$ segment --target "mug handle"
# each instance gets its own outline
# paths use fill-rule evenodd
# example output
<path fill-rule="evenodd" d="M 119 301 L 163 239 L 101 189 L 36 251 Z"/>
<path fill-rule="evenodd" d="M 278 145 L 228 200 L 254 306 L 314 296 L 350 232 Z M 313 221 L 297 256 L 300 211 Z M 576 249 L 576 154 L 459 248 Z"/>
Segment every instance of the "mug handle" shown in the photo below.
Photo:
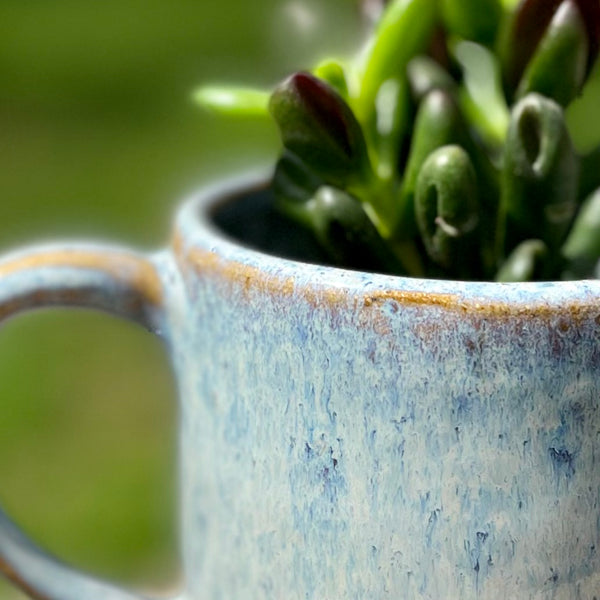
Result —
<path fill-rule="evenodd" d="M 105 246 L 83 245 L 33 247 L 10 255 L 0 261 L 0 320 L 29 308 L 56 306 L 74 306 L 94 308 L 133 320 L 156 333 L 161 329 L 163 316 L 163 286 L 154 264 L 150 259 L 127 250 Z M 93 579 L 70 568 L 45 554 L 27 538 L 0 508 L 0 572 L 29 595 L 38 600 L 139 600 L 138 596 Z"/>

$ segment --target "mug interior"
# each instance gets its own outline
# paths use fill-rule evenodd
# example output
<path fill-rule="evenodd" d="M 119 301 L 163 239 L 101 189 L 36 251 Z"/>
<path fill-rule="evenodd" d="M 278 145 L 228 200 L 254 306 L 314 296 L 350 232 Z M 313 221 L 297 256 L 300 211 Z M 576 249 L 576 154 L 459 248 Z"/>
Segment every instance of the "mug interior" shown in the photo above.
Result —
<path fill-rule="evenodd" d="M 402 303 L 417 302 L 421 305 L 432 303 L 463 311 L 472 309 L 481 316 L 532 313 L 542 308 L 545 314 L 563 314 L 572 310 L 598 313 L 600 309 L 600 280 L 523 282 L 519 283 L 499 283 L 487 281 L 463 281 L 417 278 L 338 268 L 331 265 L 310 233 L 288 221 L 274 209 L 269 173 L 255 171 L 204 187 L 183 204 L 176 221 L 176 235 L 185 247 L 219 256 L 219 260 L 252 268 L 271 279 L 294 280 L 296 284 L 314 289 L 333 289 L 337 292 L 357 296 L 384 294 Z"/>
<path fill-rule="evenodd" d="M 274 207 L 274 195 L 269 182 L 265 181 L 262 185 L 258 185 L 242 193 L 235 194 L 221 202 L 217 203 L 209 209 L 209 217 L 217 228 L 230 238 L 252 249 L 275 256 L 307 263 L 329 264 L 328 258 L 317 243 L 311 233 L 287 219 Z"/>

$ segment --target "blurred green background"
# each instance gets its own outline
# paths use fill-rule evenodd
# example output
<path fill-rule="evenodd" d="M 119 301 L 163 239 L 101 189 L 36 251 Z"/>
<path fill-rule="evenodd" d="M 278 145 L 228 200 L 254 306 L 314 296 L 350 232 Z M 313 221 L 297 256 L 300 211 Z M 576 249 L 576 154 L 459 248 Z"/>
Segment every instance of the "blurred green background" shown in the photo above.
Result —
<path fill-rule="evenodd" d="M 271 123 L 231 121 L 201 112 L 190 101 L 191 91 L 199 84 L 210 82 L 270 86 L 296 67 L 312 64 L 325 51 L 344 52 L 361 31 L 351 1 L 209 0 L 0 0 L 0 252 L 35 241 L 90 238 L 112 241 L 150 250 L 167 244 L 174 208 L 190 191 L 214 178 L 272 160 L 278 144 Z M 17 522 L 44 547 L 79 568 L 139 590 L 172 590 L 179 578 L 176 524 L 176 391 L 168 359 L 160 341 L 131 324 L 92 311 L 52 309 L 29 313 L 4 324 L 0 330 L 0 501 Z M 0 581 L 0 598 L 14 600 L 25 598 Z"/>

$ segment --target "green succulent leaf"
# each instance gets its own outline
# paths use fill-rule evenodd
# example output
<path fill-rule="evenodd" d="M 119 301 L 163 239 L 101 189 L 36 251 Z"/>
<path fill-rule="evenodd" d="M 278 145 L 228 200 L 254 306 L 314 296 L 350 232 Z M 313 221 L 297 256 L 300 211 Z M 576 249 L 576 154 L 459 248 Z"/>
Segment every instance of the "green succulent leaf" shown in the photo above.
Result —
<path fill-rule="evenodd" d="M 306 72 L 299 72 L 288 78 L 275 89 L 269 103 L 269 109 L 280 130 L 283 145 L 287 150 L 296 155 L 313 171 L 331 184 L 340 187 L 350 187 L 357 182 L 364 182 L 372 176 L 365 140 L 360 126 L 349 106 L 334 88 L 325 82 Z"/>
<path fill-rule="evenodd" d="M 358 199 L 340 189 L 330 186 L 322 186 L 315 193 L 313 197 L 306 203 L 292 207 L 296 217 L 312 230 L 317 240 L 326 252 L 333 264 L 348 267 L 390 273 L 401 273 L 401 266 L 381 237 Z"/>
<path fill-rule="evenodd" d="M 579 54 L 585 45 L 583 80 L 589 76 L 598 54 L 600 43 L 600 3 L 596 0 L 522 0 L 512 14 L 511 23 L 504 36 L 501 50 L 504 80 L 509 96 L 515 91 L 523 77 L 527 80 L 535 75 L 536 79 L 552 78 L 552 73 L 574 78 L 569 69 L 575 65 L 579 75 Z M 521 90 L 522 94 L 532 91 L 544 91 L 535 87 L 529 87 L 524 83 Z M 535 73 L 525 74 L 531 60 L 539 64 L 534 69 Z M 564 65 L 552 64 L 553 57 Z M 543 50 L 539 46 L 546 46 Z"/>
<path fill-rule="evenodd" d="M 475 245 L 479 219 L 479 205 L 476 173 L 468 154 L 458 145 L 447 145 L 437 149 L 428 156 L 419 172 L 415 197 L 415 213 L 420 234 L 428 254 L 434 263 L 463 277 L 473 276 L 480 273 L 479 257 L 470 251 Z"/>
<path fill-rule="evenodd" d="M 308 229 L 335 265 L 418 276 L 507 281 L 600 276 L 600 151 L 596 121 L 600 84 L 600 0 L 357 0 L 356 4 L 369 16 L 367 43 L 354 58 L 325 59 L 311 69 L 295 73 L 276 87 L 272 94 L 242 88 L 206 87 L 195 92 L 195 100 L 204 107 L 236 116 L 264 116 L 270 114 L 279 129 L 283 147 L 271 181 L 278 209 Z"/>
<path fill-rule="evenodd" d="M 540 41 L 526 68 L 517 90 L 517 99 L 531 92 L 537 92 L 554 100 L 563 106 L 567 106 L 580 92 L 586 77 L 589 52 L 589 43 L 586 26 L 575 0 L 565 0 L 558 8 L 544 35 Z"/>
<path fill-rule="evenodd" d="M 563 0 L 522 0 L 511 14 L 510 23 L 507 28 L 501 44 L 502 70 L 505 83 L 510 96 L 515 91 L 529 61 L 553 17 L 556 10 Z"/>
<path fill-rule="evenodd" d="M 574 277 L 580 278 L 592 276 L 593 269 L 600 259 L 600 186 L 584 200 L 562 249 L 562 255 L 568 262 L 567 271 Z"/>
<path fill-rule="evenodd" d="M 398 204 L 398 214 L 396 226 L 396 236 L 400 239 L 411 238 L 416 232 L 416 224 L 414 216 L 414 197 L 417 184 L 417 180 L 423 164 L 431 152 L 444 145 L 462 142 L 465 134 L 463 130 L 464 124 L 458 106 L 450 92 L 440 89 L 434 89 L 424 97 L 419 107 L 415 120 L 408 158 Z"/>
<path fill-rule="evenodd" d="M 410 60 L 407 66 L 407 74 L 412 95 L 415 101 L 419 102 L 431 91 L 435 89 L 441 89 L 451 91 L 455 89 L 456 83 L 450 74 L 436 61 L 429 56 L 419 55 Z"/>
<path fill-rule="evenodd" d="M 314 196 L 317 189 L 325 184 L 324 180 L 316 174 L 296 155 L 286 150 L 278 161 L 275 170 L 272 183 L 273 190 L 279 202 L 287 202 L 298 203 L 305 202 Z"/>
<path fill-rule="evenodd" d="M 441 0 L 441 13 L 444 26 L 449 33 L 486 45 L 491 46 L 495 41 L 503 13 L 503 8 L 500 0 Z"/>
<path fill-rule="evenodd" d="M 270 92 L 247 88 L 220 86 L 202 86 L 193 93 L 193 100 L 200 105 L 206 108 L 225 115 L 242 116 L 253 116 L 268 117 L 268 105 L 270 96 Z"/>
<path fill-rule="evenodd" d="M 460 40 L 452 45 L 452 50 L 463 71 L 463 84 L 461 96 L 461 105 L 470 123 L 475 126 L 487 144 L 493 148 L 500 147 L 504 141 L 509 120 L 510 113 L 502 89 L 500 66 L 494 54 L 484 46 L 470 41 Z"/>
<path fill-rule="evenodd" d="M 413 115 L 412 104 L 406 79 L 402 78 L 397 78 L 386 81 L 380 88 L 376 99 L 375 124 L 372 128 L 373 136 L 371 143 L 377 155 L 377 176 L 384 181 L 390 181 L 398 176 L 398 170 L 405 142 L 410 130 L 410 122 Z"/>
<path fill-rule="evenodd" d="M 333 59 L 326 59 L 318 64 L 313 71 L 313 74 L 318 78 L 326 82 L 334 88 L 340 96 L 346 100 L 348 99 L 348 85 L 345 70 L 341 63 Z"/>
<path fill-rule="evenodd" d="M 578 197 L 581 198 L 587 197 L 594 190 L 600 186 L 600 146 L 595 148 L 595 149 L 581 157 L 580 168 L 580 175 Z"/>
<path fill-rule="evenodd" d="M 416 55 L 424 52 L 429 44 L 436 22 L 437 0 L 392 0 L 388 5 L 367 48 L 363 58 L 360 87 L 357 103 L 357 109 L 361 119 L 367 121 L 373 108 L 375 98 L 381 85 L 389 79 L 404 74 L 409 60 Z"/>
<path fill-rule="evenodd" d="M 505 146 L 502 179 L 502 205 L 506 219 L 506 241 L 511 245 L 524 239 L 537 237 L 543 240 L 551 250 L 561 244 L 571 224 L 576 210 L 579 176 L 579 163 L 565 124 L 562 108 L 555 102 L 533 92 L 517 103 L 512 112 Z"/>
<path fill-rule="evenodd" d="M 530 240 L 525 240 L 515 247 L 498 271 L 495 281 L 502 282 L 522 282 L 539 280 L 543 280 L 549 277 L 550 260 L 551 254 L 547 246 L 542 240 L 534 239 Z"/>
<path fill-rule="evenodd" d="M 589 51 L 586 72 L 586 77 L 591 72 L 598 55 L 600 47 L 600 2 L 597 0 L 576 0 L 576 3 L 581 13 L 583 22 L 587 30 Z"/>

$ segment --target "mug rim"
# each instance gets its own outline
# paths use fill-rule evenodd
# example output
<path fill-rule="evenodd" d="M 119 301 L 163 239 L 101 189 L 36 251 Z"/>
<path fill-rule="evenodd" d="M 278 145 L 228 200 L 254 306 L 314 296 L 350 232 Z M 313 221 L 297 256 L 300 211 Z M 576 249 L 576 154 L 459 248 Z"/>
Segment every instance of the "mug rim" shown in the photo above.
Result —
<path fill-rule="evenodd" d="M 278 282 L 285 288 L 291 281 L 295 287 L 308 288 L 316 292 L 330 291 L 334 294 L 383 300 L 388 299 L 410 304 L 431 305 L 500 315 L 536 312 L 553 313 L 565 316 L 564 311 L 590 312 L 600 316 L 600 280 L 588 279 L 568 281 L 518 282 L 469 281 L 436 279 L 374 273 L 306 262 L 278 256 L 245 245 L 218 228 L 211 218 L 211 213 L 217 206 L 245 193 L 259 190 L 269 184 L 271 173 L 264 169 L 254 170 L 232 176 L 226 176 L 203 186 L 184 201 L 176 216 L 174 245 L 178 254 L 185 248 L 185 260 L 204 263 L 219 261 L 222 270 L 226 267 L 228 278 L 236 279 L 265 278 L 272 284 Z M 204 266 L 197 263 L 199 271 Z"/>

